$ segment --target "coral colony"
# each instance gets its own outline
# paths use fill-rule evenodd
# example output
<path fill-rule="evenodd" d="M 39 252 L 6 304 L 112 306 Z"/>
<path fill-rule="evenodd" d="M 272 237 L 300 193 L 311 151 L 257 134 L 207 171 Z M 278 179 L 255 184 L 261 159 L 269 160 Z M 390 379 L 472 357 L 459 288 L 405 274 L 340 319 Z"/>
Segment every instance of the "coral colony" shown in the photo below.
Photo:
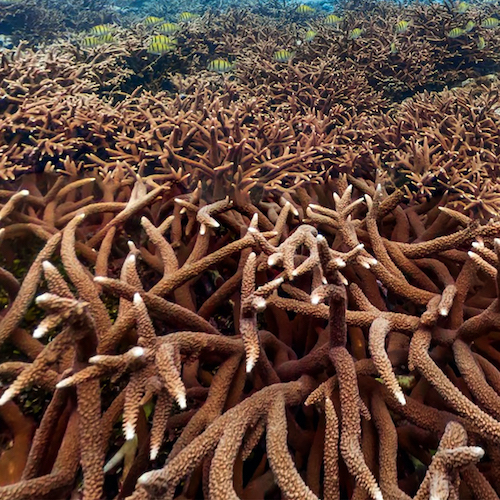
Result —
<path fill-rule="evenodd" d="M 315 6 L 266 3 L 219 12 L 175 3 L 148 12 L 91 1 L 84 15 L 70 24 L 71 9 L 53 17 L 54 3 L 1 2 L 2 39 L 0 51 L 0 499 L 197 499 L 499 500 L 500 485 L 500 147 L 500 10 L 497 4 L 344 2 L 328 13 Z"/>

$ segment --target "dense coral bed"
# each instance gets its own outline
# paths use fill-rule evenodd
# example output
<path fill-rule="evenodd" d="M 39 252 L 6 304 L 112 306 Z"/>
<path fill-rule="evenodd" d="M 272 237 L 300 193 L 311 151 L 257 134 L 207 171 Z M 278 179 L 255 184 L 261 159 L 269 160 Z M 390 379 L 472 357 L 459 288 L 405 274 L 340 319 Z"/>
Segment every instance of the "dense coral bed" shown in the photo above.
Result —
<path fill-rule="evenodd" d="M 345 9 L 342 24 L 333 28 L 316 16 L 305 22 L 294 9 L 285 20 L 236 10 L 220 15 L 209 13 L 183 26 L 175 53 L 153 58 L 145 52 L 149 35 L 144 24 L 116 27 L 117 43 L 85 50 L 81 34 L 35 47 L 23 43 L 0 54 L 0 286 L 1 417 L 0 498 L 201 498 L 498 499 L 500 458 L 500 307 L 499 88 L 494 74 L 499 54 L 495 34 L 480 24 L 495 13 L 492 6 L 469 6 L 465 18 L 453 5 L 397 5 L 381 3 L 360 11 Z M 235 72 L 220 75 L 204 70 L 216 55 L 236 59 Z M 446 35 L 469 18 L 477 25 L 460 39 Z M 293 48 L 297 54 L 287 63 L 276 62 L 274 52 Z M 308 26 L 317 31 L 312 42 L 297 44 Z M 403 18 L 412 28 L 395 34 L 394 25 Z M 440 88 L 472 77 L 459 89 Z M 480 49 L 474 40 L 480 35 L 488 45 Z M 358 39 L 349 34 L 358 27 L 364 31 Z"/>

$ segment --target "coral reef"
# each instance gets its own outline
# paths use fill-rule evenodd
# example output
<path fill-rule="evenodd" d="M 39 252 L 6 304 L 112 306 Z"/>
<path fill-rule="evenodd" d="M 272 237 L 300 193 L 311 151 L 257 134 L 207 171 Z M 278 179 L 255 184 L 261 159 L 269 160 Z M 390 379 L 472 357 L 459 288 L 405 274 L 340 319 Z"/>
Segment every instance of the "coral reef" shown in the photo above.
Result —
<path fill-rule="evenodd" d="M 249 498 L 415 500 L 458 498 L 499 499 L 500 429 L 500 283 L 499 84 L 496 77 L 499 50 L 491 6 L 438 4 L 342 3 L 331 23 L 316 11 L 269 2 L 248 10 L 206 11 L 193 4 L 197 17 L 180 22 L 172 49 L 162 55 L 150 53 L 150 39 L 159 29 L 146 13 L 176 18 L 183 4 L 169 3 L 145 13 L 132 3 L 109 18 L 96 2 L 74 27 L 63 16 L 33 29 L 13 48 L 0 52 L 0 378 L 1 449 L 0 492 L 1 499 L 62 498 Z M 92 24 L 116 21 L 108 40 L 88 39 Z M 224 58 L 232 70 L 220 75 L 208 69 L 210 60 Z M 22 4 L 9 3 L 4 15 L 25 10 Z M 54 39 L 64 27 L 72 28 L 66 39 Z M 274 56 L 288 50 L 287 62 Z M 36 6 L 50 12 L 52 2 Z"/>
<path fill-rule="evenodd" d="M 364 490 L 372 498 L 427 498 L 430 488 L 493 497 L 499 435 L 495 328 L 499 323 L 497 280 L 500 224 L 492 220 L 482 224 L 445 206 L 445 198 L 433 196 L 427 203 L 407 204 L 400 188 L 389 192 L 369 181 L 343 176 L 324 184 L 268 193 L 254 204 L 245 190 L 235 186 L 232 197 L 205 204 L 215 193 L 217 182 L 202 182 L 193 193 L 183 187 L 185 180 L 158 175 L 139 177 L 133 170 L 117 166 L 113 171 L 96 170 L 85 175 L 26 174 L 2 193 L 2 246 L 6 261 L 1 280 L 12 301 L 0 323 L 0 337 L 22 352 L 25 360 L 0 364 L 3 376 L 13 380 L 0 399 L 3 405 L 35 384 L 51 394 L 30 448 L 20 482 L 0 489 L 3 498 L 47 497 L 71 489 L 81 465 L 84 499 L 102 496 L 105 461 L 118 452 L 131 462 L 121 475 L 120 495 L 136 498 L 175 497 L 180 494 L 194 498 L 201 489 L 207 498 L 225 497 L 262 498 L 278 487 L 287 498 L 357 496 Z M 40 239 L 42 244 L 21 283 L 7 269 L 17 244 Z M 33 300 L 45 313 L 31 335 L 21 322 Z M 125 453 L 110 435 L 122 412 L 123 437 L 136 444 Z M 429 468 L 422 482 L 410 455 Z M 120 385 L 119 394 L 100 391 L 110 383 Z M 415 436 L 425 433 L 425 445 L 415 450 Z M 108 297 L 118 297 L 118 308 L 110 308 Z M 488 466 L 476 463 L 487 453 Z M 58 441 L 49 439 L 57 429 Z M 41 341 L 49 332 L 53 340 Z"/>

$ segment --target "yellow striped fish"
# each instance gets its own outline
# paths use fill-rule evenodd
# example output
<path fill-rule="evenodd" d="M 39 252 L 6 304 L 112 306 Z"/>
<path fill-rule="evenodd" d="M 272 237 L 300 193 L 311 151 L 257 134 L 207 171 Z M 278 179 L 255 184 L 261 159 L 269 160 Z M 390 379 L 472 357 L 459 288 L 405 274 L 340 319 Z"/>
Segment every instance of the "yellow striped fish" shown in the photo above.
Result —
<path fill-rule="evenodd" d="M 101 37 L 92 36 L 88 36 L 88 37 L 83 38 L 81 42 L 81 45 L 86 48 L 94 48 L 104 43 Z"/>
<path fill-rule="evenodd" d="M 360 28 L 355 28 L 349 33 L 348 38 L 350 40 L 355 40 L 359 38 L 363 33 L 363 30 Z"/>
<path fill-rule="evenodd" d="M 179 20 L 182 22 L 188 22 L 192 20 L 197 17 L 196 15 L 190 12 L 183 12 L 179 14 Z"/>
<path fill-rule="evenodd" d="M 465 32 L 467 32 L 468 33 L 474 29 L 475 25 L 474 21 L 470 20 L 466 23 L 465 29 L 464 27 Z"/>
<path fill-rule="evenodd" d="M 141 22 L 146 26 L 153 26 L 157 24 L 162 23 L 164 20 L 164 18 L 162 18 L 154 16 L 148 16 Z"/>
<path fill-rule="evenodd" d="M 463 14 L 468 11 L 470 6 L 467 2 L 463 1 L 462 1 L 458 3 L 457 7 L 457 11 L 459 14 Z"/>
<path fill-rule="evenodd" d="M 409 21 L 403 20 L 402 20 L 395 24 L 395 28 L 394 28 L 396 33 L 399 34 L 406 32 L 409 27 Z"/>
<path fill-rule="evenodd" d="M 500 21 L 496 18 L 492 17 L 488 17 L 490 18 L 485 19 L 481 24 L 482 27 L 492 29 L 492 28 L 496 28 L 500 23 Z"/>
<path fill-rule="evenodd" d="M 297 13 L 303 15 L 312 14 L 314 11 L 314 9 L 308 5 L 304 4 L 302 4 L 298 6 L 296 10 Z"/>
<path fill-rule="evenodd" d="M 304 38 L 304 39 L 306 42 L 310 42 L 316 37 L 317 33 L 317 32 L 313 30 L 309 30 L 305 33 Z"/>
<path fill-rule="evenodd" d="M 220 58 L 219 58 L 210 62 L 207 67 L 209 71 L 211 71 L 219 73 L 224 73 L 232 71 L 234 68 L 234 64 L 232 64 L 228 61 L 224 59 Z"/>
<path fill-rule="evenodd" d="M 163 34 L 168 35 L 175 33 L 179 29 L 179 25 L 178 25 L 174 23 L 167 22 L 162 24 L 158 27 L 158 31 Z"/>
<path fill-rule="evenodd" d="M 481 36 L 479 36 L 476 44 L 478 49 L 481 50 L 482 50 L 486 47 L 486 43 L 485 39 Z"/>
<path fill-rule="evenodd" d="M 152 37 L 151 36 L 150 43 L 161 43 L 165 44 L 176 45 L 177 44 L 177 40 L 173 38 L 163 35 L 156 35 Z"/>
<path fill-rule="evenodd" d="M 116 41 L 114 37 L 111 33 L 109 33 L 100 37 L 102 43 L 113 43 Z"/>
<path fill-rule="evenodd" d="M 102 25 L 97 25 L 92 27 L 90 30 L 90 34 L 92 35 L 101 36 L 109 34 L 112 30 L 114 26 L 107 24 L 100 24 Z"/>
<path fill-rule="evenodd" d="M 329 14 L 331 15 L 326 16 L 325 21 L 326 24 L 331 25 L 337 26 L 342 22 L 342 18 L 334 14 Z"/>
<path fill-rule="evenodd" d="M 276 51 L 273 55 L 273 59 L 278 62 L 285 63 L 292 59 L 295 53 L 288 50 L 283 49 Z"/>
<path fill-rule="evenodd" d="M 147 52 L 150 54 L 157 55 L 161 56 L 176 49 L 176 45 L 175 44 L 171 44 L 160 42 L 151 42 L 147 48 Z"/>
<path fill-rule="evenodd" d="M 447 37 L 452 38 L 452 39 L 460 37 L 466 34 L 466 32 L 464 29 L 456 27 L 447 33 Z"/>

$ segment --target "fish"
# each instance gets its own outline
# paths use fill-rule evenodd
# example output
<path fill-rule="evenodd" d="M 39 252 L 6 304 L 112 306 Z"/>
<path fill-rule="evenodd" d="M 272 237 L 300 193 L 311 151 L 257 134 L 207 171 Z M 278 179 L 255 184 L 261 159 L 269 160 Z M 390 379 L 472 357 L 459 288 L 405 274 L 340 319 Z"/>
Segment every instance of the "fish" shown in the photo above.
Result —
<path fill-rule="evenodd" d="M 355 40 L 359 38 L 363 33 L 363 29 L 359 28 L 355 28 L 349 33 L 348 38 L 350 40 Z"/>
<path fill-rule="evenodd" d="M 164 18 L 162 18 L 154 16 L 148 16 L 141 22 L 146 26 L 153 26 L 157 24 L 162 23 L 164 20 Z"/>
<path fill-rule="evenodd" d="M 490 29 L 495 28 L 500 25 L 500 20 L 497 20 L 499 19 L 492 17 L 490 17 L 482 21 L 481 26 L 485 28 L 489 28 Z"/>
<path fill-rule="evenodd" d="M 316 37 L 317 33 L 317 32 L 313 30 L 309 30 L 305 33 L 304 38 L 304 39 L 306 42 L 310 42 Z"/>
<path fill-rule="evenodd" d="M 464 29 L 457 27 L 456 27 L 447 33 L 447 37 L 452 39 L 460 37 L 466 34 L 466 32 Z"/>
<path fill-rule="evenodd" d="M 220 58 L 219 58 L 210 62 L 207 67 L 209 71 L 220 73 L 220 74 L 232 71 L 234 68 L 234 64 L 232 64 L 228 61 L 224 59 Z"/>
<path fill-rule="evenodd" d="M 325 23 L 329 25 L 332 25 L 337 26 L 342 22 L 342 18 L 334 14 L 331 14 L 325 17 Z"/>
<path fill-rule="evenodd" d="M 314 11 L 314 9 L 308 5 L 302 4 L 296 8 L 296 12 L 303 15 L 306 14 L 312 14 Z"/>
<path fill-rule="evenodd" d="M 196 17 L 197 17 L 196 14 L 194 14 L 190 12 L 181 12 L 178 17 L 181 22 L 188 22 L 192 20 Z"/>
<path fill-rule="evenodd" d="M 113 26 L 108 24 L 103 24 L 94 26 L 90 29 L 90 35 L 101 36 L 106 35 L 112 32 Z"/>
<path fill-rule="evenodd" d="M 176 44 L 159 41 L 151 41 L 147 49 L 147 53 L 161 56 L 167 53 L 172 51 L 176 49 Z"/>
<path fill-rule="evenodd" d="M 150 39 L 150 43 L 159 43 L 175 45 L 177 44 L 177 40 L 176 39 L 160 34 L 162 35 L 155 35 Z"/>
<path fill-rule="evenodd" d="M 392 55 L 396 55 L 399 51 L 399 50 L 396 43 L 394 42 L 393 41 L 390 45 L 390 54 Z"/>
<path fill-rule="evenodd" d="M 86 48 L 94 48 L 106 42 L 103 42 L 102 37 L 90 36 L 86 36 L 88 37 L 83 38 L 81 42 L 81 45 Z"/>
<path fill-rule="evenodd" d="M 467 2 L 463 1 L 462 1 L 460 2 L 459 2 L 456 9 L 459 14 L 463 14 L 468 11 L 470 6 Z"/>
<path fill-rule="evenodd" d="M 285 49 L 283 49 L 276 51 L 273 55 L 273 59 L 278 62 L 284 63 L 287 62 L 292 59 L 295 54 L 293 54 L 295 53 Z"/>
<path fill-rule="evenodd" d="M 108 43 L 113 43 L 116 41 L 112 33 L 109 33 L 100 37 L 101 41 L 103 44 Z"/>
<path fill-rule="evenodd" d="M 464 28 L 465 32 L 469 33 L 471 31 L 474 29 L 475 25 L 474 21 L 470 20 L 469 20 Z"/>
<path fill-rule="evenodd" d="M 477 42 L 476 43 L 477 47 L 479 50 L 483 50 L 486 46 L 486 42 L 484 38 L 482 36 L 478 36 Z"/>
<path fill-rule="evenodd" d="M 408 22 L 410 21 L 402 20 L 397 23 L 396 23 L 394 28 L 396 33 L 399 34 L 406 32 L 409 27 L 410 23 Z"/>
<path fill-rule="evenodd" d="M 163 34 L 168 35 L 172 34 L 179 30 L 179 25 L 175 24 L 176 23 L 166 22 L 168 23 L 164 23 L 159 26 L 158 27 L 158 31 Z"/>

